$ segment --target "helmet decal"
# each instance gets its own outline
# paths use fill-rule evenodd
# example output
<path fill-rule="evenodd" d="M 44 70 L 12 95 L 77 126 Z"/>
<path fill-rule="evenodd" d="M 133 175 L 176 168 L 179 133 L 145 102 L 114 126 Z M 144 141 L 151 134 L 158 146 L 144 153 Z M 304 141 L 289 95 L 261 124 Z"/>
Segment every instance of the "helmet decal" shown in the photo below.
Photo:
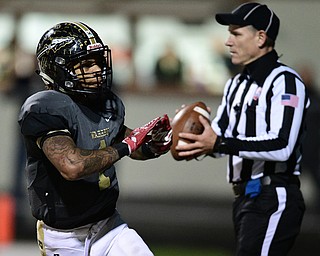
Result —
<path fill-rule="evenodd" d="M 87 46 L 87 50 L 92 50 L 97 49 L 102 47 L 103 46 L 99 43 L 94 43 L 96 44 L 92 44 Z"/>
<path fill-rule="evenodd" d="M 91 43 L 91 44 L 95 44 L 97 43 L 94 35 L 89 28 L 82 23 L 76 22 L 73 23 L 78 26 L 82 29 L 89 39 Z"/>
<path fill-rule="evenodd" d="M 66 38 L 56 38 L 52 40 L 51 47 L 54 50 L 58 50 L 62 47 L 63 47 L 68 44 L 71 44 L 73 42 L 74 38 L 75 37 L 68 37 Z"/>

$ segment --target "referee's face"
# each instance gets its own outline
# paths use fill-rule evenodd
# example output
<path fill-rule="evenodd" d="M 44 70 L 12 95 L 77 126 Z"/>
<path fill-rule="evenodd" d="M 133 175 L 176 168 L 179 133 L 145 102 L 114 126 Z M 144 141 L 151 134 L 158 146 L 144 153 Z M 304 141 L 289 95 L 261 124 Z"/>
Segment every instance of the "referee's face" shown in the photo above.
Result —
<path fill-rule="evenodd" d="M 261 36 L 260 36 L 263 31 L 257 31 L 254 27 L 250 26 L 229 25 L 229 36 L 225 44 L 229 49 L 230 54 L 232 63 L 236 65 L 246 65 L 263 55 L 261 47 Z"/>

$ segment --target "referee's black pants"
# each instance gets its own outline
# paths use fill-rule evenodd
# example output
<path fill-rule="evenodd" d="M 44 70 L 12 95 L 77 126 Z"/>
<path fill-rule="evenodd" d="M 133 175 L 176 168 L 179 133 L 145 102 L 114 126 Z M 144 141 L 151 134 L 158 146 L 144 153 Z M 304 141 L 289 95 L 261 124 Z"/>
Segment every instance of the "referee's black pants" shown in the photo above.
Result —
<path fill-rule="evenodd" d="M 286 256 L 292 247 L 298 234 L 299 234 L 302 221 L 305 210 L 305 204 L 302 194 L 298 185 L 294 184 L 280 185 L 282 186 L 272 185 L 268 185 L 262 186 L 260 194 L 255 197 L 251 198 L 243 194 L 238 196 L 233 203 L 233 220 L 236 238 L 236 256 Z"/>

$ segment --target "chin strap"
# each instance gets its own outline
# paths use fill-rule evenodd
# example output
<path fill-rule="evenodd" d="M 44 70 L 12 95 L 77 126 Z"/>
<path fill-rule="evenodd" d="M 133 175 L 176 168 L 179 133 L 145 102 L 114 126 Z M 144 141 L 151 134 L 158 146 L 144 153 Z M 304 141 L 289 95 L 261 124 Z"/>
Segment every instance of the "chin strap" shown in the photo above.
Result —
<path fill-rule="evenodd" d="M 41 77 L 43 81 L 46 85 L 53 84 L 54 84 L 54 80 L 50 77 L 41 71 L 40 70 L 36 70 L 36 72 L 40 77 L 41 75 Z"/>

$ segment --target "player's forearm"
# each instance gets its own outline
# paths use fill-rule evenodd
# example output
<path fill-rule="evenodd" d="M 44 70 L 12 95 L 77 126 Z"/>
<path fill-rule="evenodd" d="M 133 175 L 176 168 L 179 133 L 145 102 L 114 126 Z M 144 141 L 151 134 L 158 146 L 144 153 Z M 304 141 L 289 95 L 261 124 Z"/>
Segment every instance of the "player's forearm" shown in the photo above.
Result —
<path fill-rule="evenodd" d="M 83 178 L 81 177 L 87 176 L 94 173 L 100 172 L 111 167 L 114 163 L 120 159 L 118 152 L 115 148 L 111 147 L 108 147 L 102 150 L 85 150 L 79 149 L 78 161 L 82 167 L 80 172 L 78 174 L 78 178 Z"/>
<path fill-rule="evenodd" d="M 47 157 L 65 179 L 70 180 L 76 180 L 94 173 L 100 172 L 108 168 L 114 164 L 120 158 L 117 150 L 112 147 L 108 147 L 102 150 L 89 150 L 81 149 L 76 146 L 71 138 L 66 136 L 56 136 L 48 139 L 44 142 L 43 146 L 43 150 Z"/>

